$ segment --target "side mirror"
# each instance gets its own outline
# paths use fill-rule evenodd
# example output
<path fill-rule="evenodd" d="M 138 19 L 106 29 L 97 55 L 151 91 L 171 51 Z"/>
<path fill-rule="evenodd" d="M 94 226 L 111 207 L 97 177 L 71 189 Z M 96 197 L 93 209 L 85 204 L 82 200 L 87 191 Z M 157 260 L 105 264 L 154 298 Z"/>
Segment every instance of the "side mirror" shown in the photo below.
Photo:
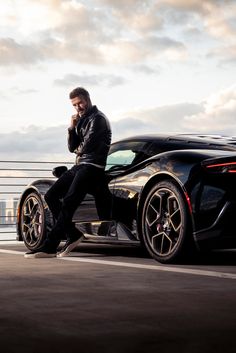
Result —
<path fill-rule="evenodd" d="M 68 170 L 69 169 L 65 166 L 59 166 L 57 167 L 56 167 L 52 170 L 52 174 L 57 178 L 58 178 Z"/>

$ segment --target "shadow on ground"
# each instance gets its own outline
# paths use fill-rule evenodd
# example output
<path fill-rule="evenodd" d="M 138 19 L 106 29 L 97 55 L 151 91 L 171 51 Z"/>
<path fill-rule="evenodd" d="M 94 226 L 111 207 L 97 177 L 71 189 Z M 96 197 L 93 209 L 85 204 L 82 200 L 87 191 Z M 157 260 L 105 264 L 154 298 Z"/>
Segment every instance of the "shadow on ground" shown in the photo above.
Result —
<path fill-rule="evenodd" d="M 151 259 L 150 255 L 148 254 L 146 250 L 141 247 L 135 246 L 114 246 L 102 244 L 89 244 L 83 243 L 75 250 L 83 254 L 89 253 L 97 256 L 115 257 L 138 258 L 147 259 Z M 234 250 L 221 250 L 198 253 L 196 256 L 179 264 L 192 265 L 219 265 L 232 266 L 236 265 L 236 249 Z"/>

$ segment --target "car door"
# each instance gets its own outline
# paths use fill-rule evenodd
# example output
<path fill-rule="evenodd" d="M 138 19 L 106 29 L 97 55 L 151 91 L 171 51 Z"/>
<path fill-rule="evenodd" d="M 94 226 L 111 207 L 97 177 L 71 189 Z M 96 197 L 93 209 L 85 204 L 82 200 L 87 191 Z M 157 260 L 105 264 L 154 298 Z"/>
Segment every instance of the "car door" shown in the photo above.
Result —
<path fill-rule="evenodd" d="M 94 198 L 92 195 L 88 194 L 82 204 L 80 205 L 75 214 L 74 219 L 77 228 L 84 233 L 87 239 L 119 241 L 130 240 L 135 240 L 132 233 L 128 228 L 132 228 L 136 201 L 134 197 L 135 195 L 129 185 L 129 172 L 136 164 L 149 156 L 145 152 L 148 144 L 145 142 L 133 141 L 117 142 L 111 146 L 107 161 L 105 172 L 109 189 L 111 194 L 111 220 L 103 220 L 99 219 L 96 208 Z M 126 182 L 120 183 L 120 178 L 125 177 Z"/>
<path fill-rule="evenodd" d="M 150 157 L 149 152 L 150 143 L 143 141 L 128 141 L 122 142 L 113 145 L 107 160 L 106 173 L 109 179 L 110 177 L 109 187 L 112 194 L 112 217 L 116 225 L 117 240 L 126 240 L 128 241 L 137 240 L 136 223 L 136 217 L 138 197 L 140 190 L 143 185 L 143 179 L 145 176 L 145 171 L 139 169 L 146 159 Z"/>

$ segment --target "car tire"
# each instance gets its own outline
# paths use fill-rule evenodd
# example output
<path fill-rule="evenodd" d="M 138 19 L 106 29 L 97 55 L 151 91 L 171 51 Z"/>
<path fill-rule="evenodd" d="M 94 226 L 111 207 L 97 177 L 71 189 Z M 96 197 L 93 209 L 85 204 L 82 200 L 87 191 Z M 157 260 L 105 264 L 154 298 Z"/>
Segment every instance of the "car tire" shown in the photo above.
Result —
<path fill-rule="evenodd" d="M 193 250 L 193 241 L 190 223 L 190 215 L 187 206 L 180 188 L 170 181 L 161 181 L 154 186 L 149 192 L 145 201 L 142 212 L 141 231 L 142 242 L 152 257 L 162 263 L 169 263 L 178 262 L 184 258 L 187 253 L 190 254 L 190 249 Z"/>
<path fill-rule="evenodd" d="M 53 217 L 44 200 L 42 196 L 36 192 L 32 192 L 28 194 L 24 200 L 20 209 L 20 230 L 22 238 L 27 248 L 31 250 L 35 250 L 43 244 L 46 238 L 47 234 L 53 226 Z"/>

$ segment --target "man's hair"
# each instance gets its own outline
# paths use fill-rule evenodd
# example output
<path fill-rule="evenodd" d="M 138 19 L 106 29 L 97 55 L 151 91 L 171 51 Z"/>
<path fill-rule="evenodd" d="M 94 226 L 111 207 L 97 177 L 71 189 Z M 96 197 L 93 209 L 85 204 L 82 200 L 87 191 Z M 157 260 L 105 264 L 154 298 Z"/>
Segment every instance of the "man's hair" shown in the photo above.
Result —
<path fill-rule="evenodd" d="M 79 96 L 83 96 L 86 100 L 90 100 L 90 96 L 88 91 L 82 87 L 78 87 L 74 89 L 70 92 L 69 97 L 71 99 L 72 99 Z"/>

